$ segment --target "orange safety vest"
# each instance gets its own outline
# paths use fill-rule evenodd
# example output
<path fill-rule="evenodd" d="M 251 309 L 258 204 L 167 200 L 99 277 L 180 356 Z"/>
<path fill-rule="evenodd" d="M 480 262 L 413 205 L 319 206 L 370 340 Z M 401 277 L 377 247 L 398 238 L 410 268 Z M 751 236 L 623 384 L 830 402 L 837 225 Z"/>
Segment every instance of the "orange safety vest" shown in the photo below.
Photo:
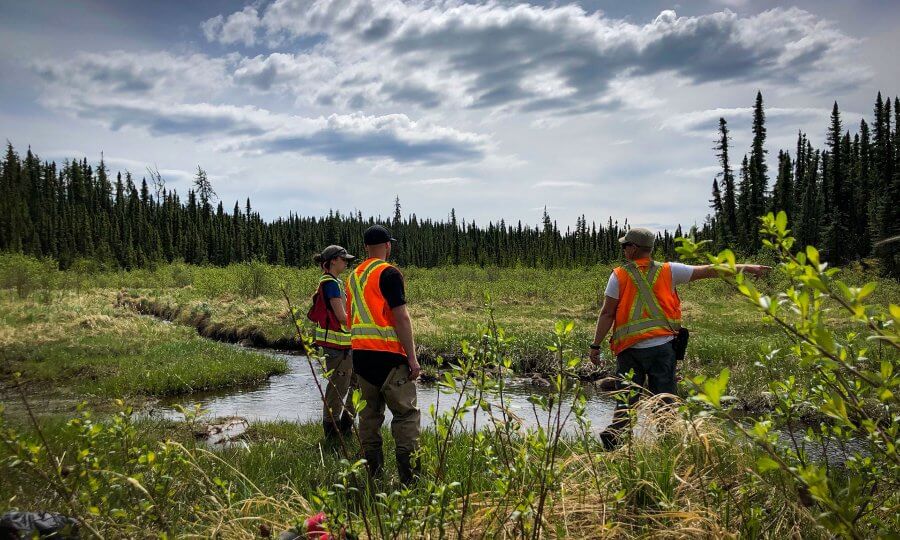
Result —
<path fill-rule="evenodd" d="M 392 266 L 388 263 L 378 258 L 369 258 L 355 268 L 348 279 L 347 294 L 347 311 L 349 315 L 348 323 L 351 337 L 351 349 L 356 350 L 383 351 L 408 356 L 396 333 L 394 316 L 380 289 L 380 276 L 383 271 Z"/>
<path fill-rule="evenodd" d="M 648 259 L 640 259 L 614 269 L 619 285 L 619 301 L 610 342 L 612 351 L 617 355 L 637 342 L 651 338 L 678 334 L 681 324 L 681 311 L 680 300 L 677 293 L 673 292 L 671 268 L 667 262 L 662 264 Z"/>

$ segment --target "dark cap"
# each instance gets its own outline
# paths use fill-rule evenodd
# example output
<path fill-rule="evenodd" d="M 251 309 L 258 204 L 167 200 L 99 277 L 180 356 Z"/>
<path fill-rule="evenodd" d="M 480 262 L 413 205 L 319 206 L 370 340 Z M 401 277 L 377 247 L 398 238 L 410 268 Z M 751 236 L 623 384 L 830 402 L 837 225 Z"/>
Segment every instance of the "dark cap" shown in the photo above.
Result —
<path fill-rule="evenodd" d="M 652 249 L 656 240 L 656 236 L 654 232 L 646 228 L 637 227 L 629 230 L 623 237 L 619 238 L 620 244 L 631 243 L 643 248 Z"/>
<path fill-rule="evenodd" d="M 373 225 L 366 230 L 364 234 L 364 241 L 365 245 L 374 245 L 398 241 L 391 236 L 391 232 L 386 228 L 380 225 Z"/>
<path fill-rule="evenodd" d="M 351 260 L 355 258 L 354 256 L 349 254 L 346 249 L 338 245 L 330 245 L 323 250 L 319 256 L 319 259 L 323 262 L 329 261 L 336 258 L 342 258 L 346 260 Z"/>

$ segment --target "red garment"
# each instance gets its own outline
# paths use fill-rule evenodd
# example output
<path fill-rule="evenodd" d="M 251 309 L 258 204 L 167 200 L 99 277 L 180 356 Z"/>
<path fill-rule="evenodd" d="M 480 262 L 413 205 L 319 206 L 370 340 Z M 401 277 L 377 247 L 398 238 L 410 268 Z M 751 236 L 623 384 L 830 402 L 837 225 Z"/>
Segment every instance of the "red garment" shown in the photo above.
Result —
<path fill-rule="evenodd" d="M 319 513 L 307 519 L 305 523 L 307 538 L 323 540 L 333 540 L 333 538 L 322 525 L 327 519 L 325 512 L 319 512 Z"/>

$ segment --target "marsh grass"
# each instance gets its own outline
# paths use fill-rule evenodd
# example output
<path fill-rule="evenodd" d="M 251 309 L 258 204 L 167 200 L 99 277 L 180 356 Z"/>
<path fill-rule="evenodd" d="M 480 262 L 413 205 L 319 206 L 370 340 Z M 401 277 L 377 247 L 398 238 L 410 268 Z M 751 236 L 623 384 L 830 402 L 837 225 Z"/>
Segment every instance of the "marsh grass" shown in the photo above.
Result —
<path fill-rule="evenodd" d="M 754 481 L 751 466 L 754 457 L 706 419 L 672 423 L 669 417 L 665 434 L 657 434 L 650 406 L 640 413 L 648 415 L 648 430 L 632 444 L 613 453 L 599 453 L 599 444 L 591 435 L 567 436 L 560 441 L 560 475 L 551 492 L 542 526 L 546 537 L 599 538 L 733 536 L 780 538 L 798 534 L 808 537 L 824 536 L 804 506 L 775 482 L 767 484 Z M 258 538 L 261 524 L 273 531 L 286 530 L 322 508 L 322 492 L 341 484 L 345 465 L 336 449 L 321 445 L 321 427 L 280 422 L 254 424 L 241 441 L 225 449 L 210 449 L 195 440 L 187 423 L 144 419 L 135 421 L 128 444 L 140 451 L 109 453 L 102 465 L 110 470 L 130 471 L 147 483 L 153 474 L 132 463 L 151 450 L 159 456 L 166 445 L 183 459 L 169 488 L 171 499 L 155 503 L 167 507 L 157 510 L 173 521 L 164 525 L 149 520 L 140 532 L 126 519 L 115 520 L 103 510 L 91 518 L 96 529 L 113 536 L 124 534 L 152 535 L 166 530 L 180 537 Z M 468 492 L 470 511 L 463 522 L 463 538 L 521 536 L 530 510 L 510 508 L 510 493 L 497 488 L 495 455 L 467 452 L 474 435 L 464 430 L 454 435 L 447 459 L 446 484 L 464 483 L 469 471 L 476 471 Z M 421 531 L 412 524 L 437 507 L 427 508 L 431 477 L 426 475 L 414 489 L 405 492 L 391 475 L 374 487 L 382 495 L 367 503 L 396 511 L 401 500 L 412 517 L 404 525 L 386 516 L 388 537 L 440 537 L 442 529 L 432 518 Z M 67 511 L 65 504 L 46 486 L 30 482 L 27 469 L 12 467 L 0 489 L 0 497 L 11 508 L 27 507 Z M 57 455 L 62 455 L 63 470 L 78 471 L 76 455 L 84 445 L 84 436 L 64 418 L 41 418 L 41 429 Z M 458 518 L 464 495 L 456 488 L 446 498 L 445 517 Z M 354 532 L 362 531 L 358 509 L 351 506 L 330 509 L 332 516 L 347 511 L 353 513 Z M 421 446 L 431 452 L 439 442 L 436 432 L 426 429 Z M 525 469 L 521 471 L 518 495 L 535 481 Z M 34 430 L 17 425 L 26 441 L 38 441 Z M 524 444 L 520 436 L 511 441 L 486 441 L 493 446 Z M 385 430 L 388 457 L 392 454 L 390 433 Z M 759 514 L 746 511 L 762 504 L 768 509 Z M 96 439 L 98 452 L 111 441 Z M 448 520 L 446 535 L 456 536 Z M 110 424 L 96 420 L 108 430 Z M 1 462 L 9 466 L 9 455 Z"/>
<path fill-rule="evenodd" d="M 203 340 L 192 328 L 169 324 L 114 306 L 115 294 L 104 289 L 81 292 L 60 291 L 52 303 L 46 304 L 9 295 L 0 303 L 0 318 L 4 329 L 0 337 L 0 373 L 7 382 L 14 372 L 22 372 L 24 385 L 33 391 L 114 397 L 143 395 L 159 397 L 263 381 L 269 375 L 286 371 L 287 367 L 283 360 L 235 347 Z"/>
<path fill-rule="evenodd" d="M 497 323 L 506 329 L 514 371 L 551 373 L 552 356 L 545 347 L 555 321 L 563 319 L 574 321 L 573 333 L 579 343 L 590 343 L 610 267 L 600 265 L 581 269 L 557 269 L 453 267 L 404 269 L 410 310 L 423 363 L 434 364 L 437 358 L 456 359 L 461 358 L 461 342 L 479 331 L 486 296 L 490 296 Z M 224 268 L 176 266 L 162 266 L 152 273 L 142 271 L 131 278 L 121 273 L 99 276 L 97 285 L 124 284 L 132 296 L 180 310 L 177 320 L 193 325 L 200 313 L 235 341 L 259 335 L 258 343 L 285 343 L 293 338 L 293 325 L 276 292 L 250 299 L 241 294 L 240 280 L 245 270 L 240 264 Z M 749 410 L 766 407 L 765 388 L 753 365 L 760 352 L 789 346 L 790 339 L 773 327 L 766 325 L 735 291 L 715 279 L 687 284 L 678 290 L 683 302 L 683 322 L 692 332 L 687 361 L 682 365 L 685 375 L 714 375 L 724 367 L 731 368 L 733 393 Z M 296 269 L 269 267 L 271 283 L 283 284 L 301 311 L 305 312 L 319 273 L 312 268 Z M 900 297 L 900 285 L 891 280 L 880 280 L 873 301 L 887 303 Z M 843 271 L 848 282 L 860 284 L 873 277 L 855 265 Z M 760 289 L 774 291 L 784 284 L 774 275 L 759 282 Z M 172 275 L 180 272 L 192 275 L 189 286 L 177 287 Z M 786 361 L 781 368 L 800 377 L 803 373 L 799 366 Z M 841 320 L 834 320 L 839 332 L 853 329 Z M 613 363 L 608 349 L 604 352 L 611 367 Z"/>
<path fill-rule="evenodd" d="M 28 366 L 46 378 L 61 370 L 82 369 L 87 377 L 108 377 L 102 365 L 89 362 L 89 354 L 108 360 L 110 356 L 135 355 L 134 362 L 121 362 L 125 366 L 139 366 L 148 362 L 148 344 L 173 339 L 186 343 L 180 351 L 190 355 L 198 351 L 189 345 L 191 331 L 172 330 L 149 322 L 137 323 L 125 310 L 114 307 L 117 293 L 158 306 L 171 320 L 200 329 L 202 335 L 232 342 L 247 340 L 257 346 L 289 346 L 294 340 L 294 325 L 279 296 L 282 285 L 304 313 L 319 276 L 317 269 L 277 267 L 257 263 L 215 267 L 200 267 L 176 263 L 159 265 L 152 269 L 105 272 L 89 268 L 60 272 L 44 262 L 26 258 L 29 264 L 20 265 L 22 256 L 1 255 L 2 284 L 12 288 L 0 292 L 0 343 L 20 358 L 30 353 L 53 357 L 52 350 L 41 349 L 43 342 L 54 342 L 58 351 L 72 351 L 79 361 Z M 514 371 L 550 373 L 552 358 L 545 345 L 557 319 L 573 320 L 575 341 L 586 345 L 592 337 L 600 300 L 612 267 L 600 265 L 581 269 L 485 268 L 473 267 L 405 268 L 407 295 L 423 363 L 434 364 L 437 358 L 458 359 L 462 354 L 460 342 L 478 332 L 486 295 L 490 295 L 497 323 L 506 329 Z M 681 367 L 685 376 L 717 374 L 724 367 L 731 368 L 733 393 L 749 410 L 767 407 L 766 388 L 753 365 L 760 352 L 790 345 L 789 338 L 760 320 L 755 311 L 725 284 L 712 279 L 680 287 L 685 324 L 692 332 L 687 361 Z M 226 359 L 221 366 L 212 366 L 202 380 L 178 382 L 185 375 L 176 367 L 168 379 L 149 385 L 156 392 L 170 393 L 219 385 L 228 377 L 236 377 L 235 384 L 260 380 L 259 360 L 246 361 L 252 372 L 245 377 L 227 367 L 235 362 Z M 896 281 L 880 279 L 872 302 L 885 304 L 900 298 L 900 286 Z M 846 282 L 858 285 L 873 277 L 856 264 L 841 271 Z M 784 284 L 776 274 L 759 282 L 760 289 L 774 291 Z M 802 368 L 786 360 L 781 367 L 788 374 L 803 375 Z M 151 352 L 153 356 L 172 354 L 176 348 Z M 120 379 L 123 385 L 140 378 L 133 374 Z M 837 331 L 845 332 L 853 329 L 838 320 Z M 224 359 L 235 355 L 227 349 L 217 347 Z M 24 282 L 24 300 L 14 287 Z M 109 385 L 95 391 L 111 391 Z"/>

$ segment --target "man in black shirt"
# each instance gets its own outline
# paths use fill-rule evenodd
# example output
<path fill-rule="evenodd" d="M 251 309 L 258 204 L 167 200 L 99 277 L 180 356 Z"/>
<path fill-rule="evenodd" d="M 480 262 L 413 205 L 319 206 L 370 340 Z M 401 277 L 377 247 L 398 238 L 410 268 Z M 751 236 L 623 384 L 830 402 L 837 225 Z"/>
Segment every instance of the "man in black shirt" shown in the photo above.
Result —
<path fill-rule="evenodd" d="M 409 364 L 409 357 L 393 352 L 366 350 L 358 350 L 360 361 L 354 361 L 354 369 L 356 373 L 364 373 L 367 380 L 375 386 L 382 386 L 388 374 L 395 367 Z M 397 268 L 391 266 L 382 271 L 378 281 L 380 290 L 391 310 L 406 305 L 405 286 L 402 275 Z M 414 352 L 411 359 L 415 360 Z"/>
<path fill-rule="evenodd" d="M 417 449 L 420 432 L 420 412 L 418 408 L 415 381 L 420 373 L 410 319 L 406 304 L 403 278 L 399 271 L 386 261 L 390 254 L 392 238 L 386 228 L 376 225 L 367 230 L 364 237 L 368 258 L 353 271 L 348 281 L 348 307 L 354 370 L 357 375 L 360 389 L 366 405 L 359 413 L 359 429 L 362 449 L 372 475 L 379 475 L 383 464 L 382 438 L 380 430 L 385 418 L 385 406 L 392 411 L 391 429 L 396 445 L 396 455 L 401 482 L 409 484 L 418 473 L 418 467 L 414 462 L 414 454 Z"/>

